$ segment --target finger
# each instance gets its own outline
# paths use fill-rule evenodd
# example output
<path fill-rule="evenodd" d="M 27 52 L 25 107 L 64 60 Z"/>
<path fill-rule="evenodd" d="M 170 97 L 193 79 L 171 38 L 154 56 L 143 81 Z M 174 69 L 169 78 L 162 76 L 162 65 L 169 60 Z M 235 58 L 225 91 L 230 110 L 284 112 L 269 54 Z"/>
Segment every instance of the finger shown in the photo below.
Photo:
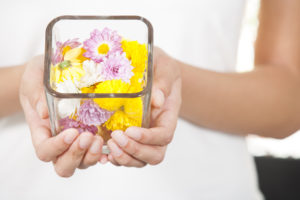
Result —
<path fill-rule="evenodd" d="M 171 92 L 172 86 L 175 81 L 180 78 L 180 74 L 179 69 L 180 68 L 176 67 L 177 64 L 175 60 L 170 58 L 169 56 L 160 49 L 159 48 L 155 48 L 154 53 L 154 77 L 152 93 L 151 102 L 154 107 L 161 107 L 164 103 L 165 98 L 168 97 Z M 174 70 L 171 73 L 173 74 L 170 74 L 170 70 Z"/>
<path fill-rule="evenodd" d="M 46 97 L 44 91 L 42 90 L 38 100 L 36 104 L 36 110 L 40 117 L 40 118 L 44 119 L 50 116 L 49 115 L 47 104 Z"/>
<path fill-rule="evenodd" d="M 129 155 L 121 150 L 118 146 L 113 140 L 109 140 L 107 144 L 110 150 L 111 150 L 111 154 L 114 160 L 117 164 L 122 165 L 128 167 L 142 167 L 146 165 L 146 163 L 135 159 L 133 158 Z"/>
<path fill-rule="evenodd" d="M 36 154 L 40 160 L 47 162 L 54 160 L 55 158 L 63 153 L 68 149 L 79 134 L 77 130 L 75 129 L 68 129 L 57 135 L 57 136 L 46 139 L 39 143 L 35 143 Z M 35 132 L 40 133 L 47 131 L 49 131 L 50 130 L 43 127 L 39 128 L 34 130 Z"/>
<path fill-rule="evenodd" d="M 155 85 L 152 89 L 152 94 L 151 98 L 152 106 L 159 108 L 162 107 L 165 101 L 165 95 L 162 90 L 161 91 L 158 87 L 157 89 Z"/>
<path fill-rule="evenodd" d="M 22 79 L 27 82 L 26 83 L 21 85 L 20 93 L 21 103 L 23 98 L 28 99 L 28 100 L 32 108 L 36 110 L 40 117 L 41 118 L 43 119 L 48 117 L 48 111 L 45 94 L 44 92 L 43 81 L 44 67 L 43 63 L 44 59 L 43 56 L 38 56 L 34 58 L 27 64 L 24 74 Z M 30 78 L 32 77 L 36 77 L 34 79 Z M 33 91 L 34 88 L 34 93 Z"/>
<path fill-rule="evenodd" d="M 84 132 L 77 138 L 68 150 L 62 155 L 58 158 L 55 164 L 55 169 L 58 175 L 62 176 L 63 177 L 68 177 L 72 176 L 75 170 L 80 164 L 85 154 L 89 148 L 92 143 L 94 138 L 93 134 L 88 132 Z"/>
<path fill-rule="evenodd" d="M 79 167 L 80 169 L 84 169 L 89 167 L 90 166 L 95 165 L 97 163 L 101 156 L 102 150 L 103 140 L 100 136 L 96 135 L 92 144 L 87 152 L 84 157 Z"/>
<path fill-rule="evenodd" d="M 33 143 L 34 145 L 38 143 L 41 143 L 42 141 L 47 139 L 51 137 L 52 135 L 49 127 L 50 127 L 49 119 L 41 119 L 38 115 L 35 109 L 33 109 L 28 99 L 24 99 L 22 102 L 22 104 L 26 120 L 29 126 L 31 132 Z M 38 129 L 42 129 L 41 131 L 37 131 Z"/>
<path fill-rule="evenodd" d="M 108 159 L 113 165 L 118 166 L 119 166 L 121 165 L 116 162 L 111 154 L 108 155 Z"/>
<path fill-rule="evenodd" d="M 173 83 L 172 90 L 169 96 L 166 100 L 164 107 L 161 110 L 159 114 L 156 114 L 156 118 L 151 122 L 151 127 L 154 127 L 148 129 L 144 128 L 134 127 L 130 127 L 125 131 L 125 135 L 126 135 L 142 144 L 158 145 L 162 146 L 166 145 L 170 143 L 173 137 L 174 132 L 176 128 L 177 120 L 181 103 L 181 95 L 180 97 L 181 83 L 179 79 Z"/>
<path fill-rule="evenodd" d="M 164 156 L 166 148 L 165 146 L 160 146 L 144 145 L 137 142 L 124 135 L 122 131 L 115 131 L 111 134 L 113 140 L 120 148 L 131 156 L 137 159 L 138 160 L 154 165 L 160 163 L 164 158 Z"/>
<path fill-rule="evenodd" d="M 99 160 L 100 163 L 102 164 L 106 164 L 108 161 L 108 156 L 103 154 L 102 154 Z"/>
<path fill-rule="evenodd" d="M 138 142 L 142 144 L 151 145 L 164 146 L 170 143 L 173 137 L 174 130 L 169 128 L 163 127 L 157 127 L 146 129 L 147 128 L 134 127 L 130 127 L 125 131 L 124 135 L 125 135 Z"/>
<path fill-rule="evenodd" d="M 158 111 L 155 115 L 155 117 L 151 122 L 151 127 L 153 128 L 130 127 L 126 129 L 125 134 L 126 135 L 138 142 L 143 144 L 164 146 L 168 144 L 172 141 L 177 122 L 178 116 L 178 112 L 175 111 L 175 107 L 172 111 L 172 109 L 165 108 L 158 113 Z"/>
<path fill-rule="evenodd" d="M 75 139 L 78 135 L 78 132 L 75 130 L 68 130 L 64 131 L 60 134 L 54 137 L 53 138 L 49 126 L 49 119 L 44 120 L 39 117 L 37 113 L 32 107 L 29 102 L 27 98 L 22 101 L 22 105 L 24 110 L 25 116 L 29 126 L 32 138 L 32 141 L 36 151 L 36 153 L 39 159 L 46 162 L 55 159 L 55 157 L 59 155 L 69 148 L 70 145 Z"/>

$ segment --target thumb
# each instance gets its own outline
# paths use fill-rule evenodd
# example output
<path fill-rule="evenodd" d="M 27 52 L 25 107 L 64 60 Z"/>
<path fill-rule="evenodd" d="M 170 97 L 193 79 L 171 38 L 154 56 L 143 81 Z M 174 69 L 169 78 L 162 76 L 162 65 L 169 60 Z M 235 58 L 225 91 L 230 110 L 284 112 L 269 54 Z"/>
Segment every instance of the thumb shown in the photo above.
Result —
<path fill-rule="evenodd" d="M 43 82 L 43 76 L 44 72 L 43 65 L 43 56 L 35 56 L 27 65 L 25 71 L 22 78 L 22 82 L 21 86 L 20 93 L 21 102 L 25 100 L 27 100 L 32 108 L 34 110 L 37 112 L 40 118 L 44 119 L 48 117 L 48 111 L 46 99 L 44 91 Z"/>
<path fill-rule="evenodd" d="M 48 118 L 49 115 L 48 110 L 45 94 L 46 93 L 42 92 L 40 94 L 40 98 L 38 100 L 36 104 L 36 110 L 37 112 L 40 117 L 40 118 L 44 119 Z"/>
<path fill-rule="evenodd" d="M 165 101 L 165 95 L 162 90 L 156 87 L 153 87 L 152 92 L 151 102 L 154 107 L 158 108 L 162 107 Z"/>
<path fill-rule="evenodd" d="M 177 73 L 176 69 L 174 65 L 175 64 L 173 60 L 166 54 L 161 50 L 157 48 L 154 49 L 156 53 L 154 57 L 154 76 L 151 101 L 152 106 L 159 108 L 163 106 L 166 99 L 170 94 L 171 92 L 172 86 L 174 82 L 177 77 Z"/>
<path fill-rule="evenodd" d="M 161 71 L 161 74 L 153 75 L 155 76 L 152 91 L 152 96 L 151 101 L 153 106 L 159 108 L 163 106 L 167 97 L 170 95 L 171 91 L 174 81 L 174 77 L 166 75 L 160 75 L 162 74 L 166 74 L 165 72 Z"/>

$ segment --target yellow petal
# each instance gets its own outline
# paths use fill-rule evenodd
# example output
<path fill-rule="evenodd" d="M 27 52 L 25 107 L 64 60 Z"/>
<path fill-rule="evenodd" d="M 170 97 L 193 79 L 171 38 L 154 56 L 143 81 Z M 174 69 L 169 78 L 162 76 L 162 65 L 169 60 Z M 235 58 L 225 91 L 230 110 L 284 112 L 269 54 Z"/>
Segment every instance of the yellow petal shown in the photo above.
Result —
<path fill-rule="evenodd" d="M 141 121 L 136 120 L 131 118 L 126 115 L 123 111 L 119 110 L 114 113 L 109 120 L 104 123 L 106 124 L 104 124 L 107 129 L 113 131 L 117 130 L 121 130 L 125 131 L 128 127 L 135 126 L 141 127 Z"/>
<path fill-rule="evenodd" d="M 96 88 L 94 92 L 97 93 L 127 93 L 130 86 L 129 84 L 124 82 L 121 80 L 108 80 L 97 84 Z M 93 100 L 102 108 L 111 111 L 115 111 L 122 107 L 124 103 L 124 98 L 98 98 Z"/>
<path fill-rule="evenodd" d="M 85 72 L 82 67 L 80 63 L 79 65 L 74 65 L 76 66 L 72 65 L 72 66 L 67 68 L 62 71 L 62 73 L 61 78 L 65 80 L 67 79 L 71 79 L 74 83 L 75 79 L 77 81 L 79 81 L 81 78 L 85 73 Z"/>
<path fill-rule="evenodd" d="M 138 98 L 127 98 L 124 105 L 124 111 L 127 115 L 129 117 L 137 121 L 142 121 L 143 107 L 143 102 L 141 97 L 136 97 Z"/>
<path fill-rule="evenodd" d="M 77 58 L 82 52 L 82 48 L 74 48 L 66 52 L 64 56 L 64 60 L 68 60 L 72 61 L 70 60 Z"/>

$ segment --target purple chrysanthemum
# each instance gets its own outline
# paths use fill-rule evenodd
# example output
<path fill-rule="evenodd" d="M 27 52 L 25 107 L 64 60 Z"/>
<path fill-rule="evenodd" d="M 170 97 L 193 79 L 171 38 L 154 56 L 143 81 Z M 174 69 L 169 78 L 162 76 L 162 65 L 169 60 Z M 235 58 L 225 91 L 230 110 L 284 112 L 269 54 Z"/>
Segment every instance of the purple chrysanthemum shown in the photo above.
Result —
<path fill-rule="evenodd" d="M 120 79 L 123 80 L 125 82 L 129 83 L 130 82 L 130 78 L 135 74 L 132 71 L 133 67 L 130 62 L 126 57 L 124 54 L 117 53 L 113 55 L 109 55 L 108 58 L 103 61 L 103 64 L 102 75 L 105 81 L 106 80 Z"/>
<path fill-rule="evenodd" d="M 101 31 L 100 31 L 96 29 L 90 34 L 90 38 L 83 43 L 84 44 L 83 48 L 87 51 L 84 54 L 85 57 L 89 58 L 98 63 L 103 61 L 104 58 L 108 55 L 112 53 L 118 52 L 122 52 L 121 43 L 121 36 L 118 35 L 116 31 L 112 31 L 112 30 L 108 28 L 105 28 Z"/>
<path fill-rule="evenodd" d="M 93 101 L 91 100 L 86 100 L 80 107 L 78 113 L 78 120 L 85 124 L 90 126 L 93 125 L 100 125 L 105 122 L 110 118 L 113 113 L 113 112 L 108 111 L 101 108 Z"/>
<path fill-rule="evenodd" d="M 57 43 L 56 41 L 56 47 L 57 45 L 56 51 L 53 57 L 52 58 L 52 62 L 54 65 L 58 63 L 63 61 L 63 52 L 65 47 L 69 47 L 71 49 L 75 48 L 81 45 L 81 44 L 78 40 L 80 39 L 76 38 L 74 39 L 65 41 L 64 43 L 58 41 Z"/>
<path fill-rule="evenodd" d="M 69 128 L 73 128 L 77 129 L 79 133 L 85 132 L 87 131 L 93 134 L 96 134 L 98 132 L 98 128 L 96 126 L 92 125 L 91 126 L 83 124 L 82 122 L 74 120 L 74 119 L 67 117 L 64 118 L 59 121 L 60 128 L 61 126 L 61 131 L 63 131 Z"/>

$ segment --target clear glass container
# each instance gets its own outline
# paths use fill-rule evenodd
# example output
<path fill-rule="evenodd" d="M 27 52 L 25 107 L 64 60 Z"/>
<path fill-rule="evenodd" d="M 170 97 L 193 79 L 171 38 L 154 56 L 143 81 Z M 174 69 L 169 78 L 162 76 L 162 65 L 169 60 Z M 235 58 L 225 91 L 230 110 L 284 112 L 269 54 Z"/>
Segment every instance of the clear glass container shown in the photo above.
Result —
<path fill-rule="evenodd" d="M 152 83 L 153 43 L 153 28 L 149 21 L 142 17 L 136 16 L 62 16 L 54 19 L 49 23 L 46 32 L 46 41 L 44 71 L 44 84 L 49 111 L 52 135 L 56 135 L 68 128 L 76 128 L 80 132 L 87 131 L 101 135 L 105 142 L 110 138 L 110 133 L 115 130 L 125 130 L 131 126 L 148 127 L 150 118 L 150 103 Z M 109 153 L 105 144 L 103 153 Z"/>

